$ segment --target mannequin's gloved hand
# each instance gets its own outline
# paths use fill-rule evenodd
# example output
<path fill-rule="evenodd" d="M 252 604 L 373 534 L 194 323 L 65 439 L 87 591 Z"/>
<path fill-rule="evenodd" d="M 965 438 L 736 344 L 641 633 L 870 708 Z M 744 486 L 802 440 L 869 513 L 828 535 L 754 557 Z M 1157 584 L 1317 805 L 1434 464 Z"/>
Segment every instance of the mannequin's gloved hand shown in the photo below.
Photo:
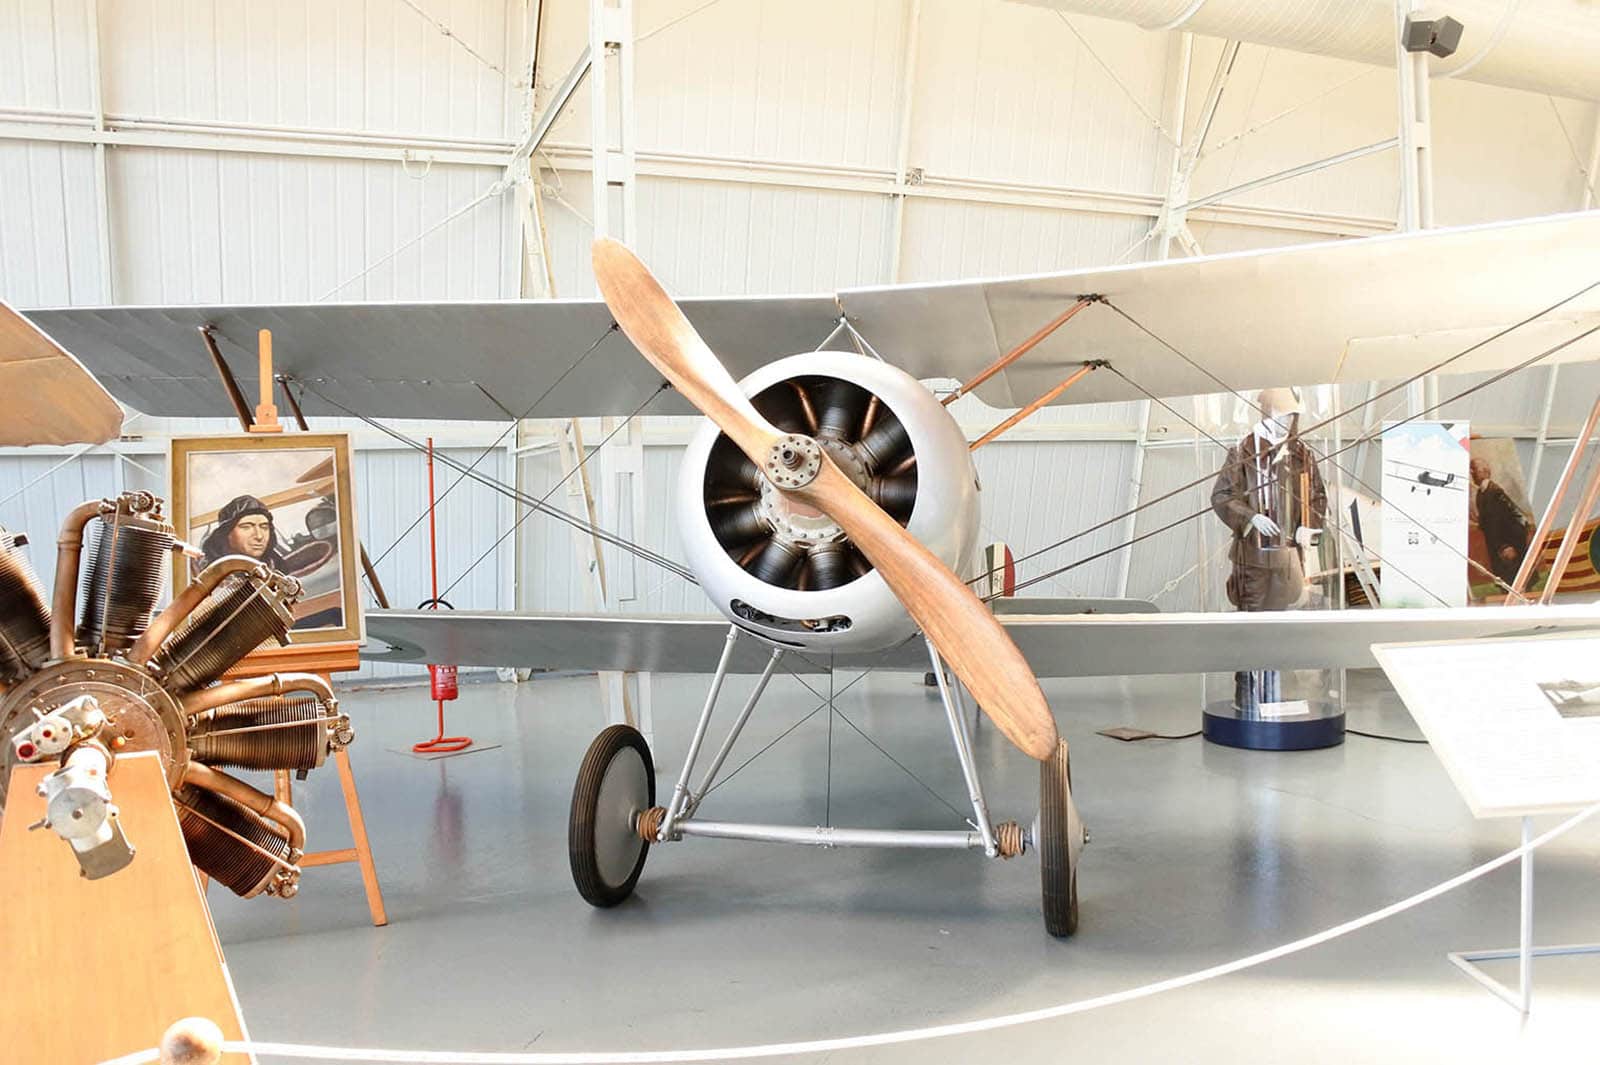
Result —
<path fill-rule="evenodd" d="M 1250 518 L 1250 527 L 1264 537 L 1277 537 L 1281 532 L 1280 526 L 1267 515 L 1257 513 Z"/>
<path fill-rule="evenodd" d="M 1300 526 L 1296 531 L 1295 538 L 1298 545 L 1307 550 L 1313 549 L 1319 541 L 1321 530 L 1304 526 Z"/>

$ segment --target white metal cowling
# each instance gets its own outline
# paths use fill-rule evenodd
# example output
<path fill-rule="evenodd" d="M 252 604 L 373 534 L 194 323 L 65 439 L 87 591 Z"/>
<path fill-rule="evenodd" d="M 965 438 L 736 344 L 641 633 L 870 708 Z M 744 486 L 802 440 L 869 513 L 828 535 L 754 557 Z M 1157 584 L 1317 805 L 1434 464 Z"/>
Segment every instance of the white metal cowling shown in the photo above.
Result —
<path fill-rule="evenodd" d="M 743 629 L 780 644 L 827 652 L 864 652 L 891 646 L 912 635 L 916 627 L 886 583 L 831 519 L 784 496 L 708 420 L 690 441 L 681 466 L 677 508 L 688 564 L 719 611 Z M 837 465 L 944 563 L 960 574 L 965 570 L 976 541 L 979 487 L 965 436 L 947 410 L 918 380 L 885 363 L 856 353 L 821 351 L 791 356 L 766 365 L 739 382 L 760 411 L 781 430 L 814 437 Z"/>

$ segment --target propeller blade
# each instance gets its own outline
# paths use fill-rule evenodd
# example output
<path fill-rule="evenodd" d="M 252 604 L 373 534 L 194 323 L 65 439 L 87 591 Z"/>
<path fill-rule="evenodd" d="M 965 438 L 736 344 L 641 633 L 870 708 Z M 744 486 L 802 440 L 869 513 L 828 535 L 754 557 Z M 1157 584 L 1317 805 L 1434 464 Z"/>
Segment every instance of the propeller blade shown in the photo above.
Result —
<path fill-rule="evenodd" d="M 0 374 L 4 374 L 5 390 L 0 396 L 0 445 L 102 443 L 117 438 L 121 431 L 123 411 L 110 394 L 77 359 L 5 302 L 0 300 Z"/>
<path fill-rule="evenodd" d="M 962 580 L 870 499 L 823 452 L 817 451 L 818 470 L 813 480 L 797 487 L 778 485 L 831 516 L 875 567 L 917 624 L 1002 733 L 1030 757 L 1043 761 L 1054 755 L 1057 737 L 1054 721 L 1037 681 L 1022 655 L 993 615 Z M 763 418 L 658 282 L 626 245 L 602 238 L 592 245 L 592 262 L 601 293 L 625 335 L 664 376 L 763 470 L 770 469 L 774 448 L 785 436 Z"/>
<path fill-rule="evenodd" d="M 1023 752 L 1040 761 L 1048 760 L 1056 750 L 1057 734 L 1054 720 L 1035 676 L 1020 651 L 992 613 L 957 575 L 866 495 L 826 456 L 816 479 L 790 493 L 828 514 L 872 563 L 925 634 L 1000 731 Z"/>
<path fill-rule="evenodd" d="M 783 435 L 763 417 L 651 273 L 625 244 L 603 237 L 592 244 L 592 265 L 602 296 L 622 330 L 645 357 L 668 379 L 681 395 L 722 429 L 759 468 L 767 462 L 772 447 Z"/>

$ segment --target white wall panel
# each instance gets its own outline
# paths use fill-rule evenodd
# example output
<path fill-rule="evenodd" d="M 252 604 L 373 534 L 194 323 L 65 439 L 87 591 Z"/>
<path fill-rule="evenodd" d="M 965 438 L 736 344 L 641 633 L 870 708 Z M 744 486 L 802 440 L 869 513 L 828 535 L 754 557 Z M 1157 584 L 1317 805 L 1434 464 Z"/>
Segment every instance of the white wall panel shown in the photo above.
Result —
<path fill-rule="evenodd" d="M 996 442 L 974 453 L 982 490 L 981 545 L 999 540 L 1009 544 L 1018 558 L 1078 533 L 1126 509 L 1127 488 L 1131 480 L 1135 447 L 1130 443 L 1090 443 Z M 1019 583 L 1064 567 L 1073 567 L 1022 591 L 1029 596 L 1115 596 L 1120 563 L 1117 552 L 1090 560 L 1125 540 L 1124 523 L 1117 522 L 1018 565 Z"/>
<path fill-rule="evenodd" d="M 893 165 L 903 16 L 902 1 L 814 0 L 799 5 L 785 0 L 740 0 L 701 14 L 692 13 L 704 0 L 668 0 L 635 4 L 636 46 L 637 144 L 641 150 L 735 158 L 820 162 L 835 166 L 885 168 Z M 587 41 L 587 4 L 559 3 L 549 5 L 541 51 L 547 63 L 538 80 L 546 89 L 560 81 Z M 554 135 L 561 143 L 588 144 L 589 89 L 584 85 Z"/>
<path fill-rule="evenodd" d="M 88 146 L 0 140 L 0 297 L 21 306 L 59 305 L 106 302 L 109 298 L 103 283 L 95 193 L 93 149 Z"/>
<path fill-rule="evenodd" d="M 640 226 L 637 241 L 641 254 L 676 295 L 830 292 L 842 287 L 880 283 L 887 271 L 891 218 L 888 198 L 866 193 L 646 177 L 637 183 Z M 593 233 L 589 215 L 592 201 L 588 171 L 544 171 L 546 215 L 558 296 L 592 296 L 595 292 L 588 250 Z"/>
<path fill-rule="evenodd" d="M 1600 105 L 1552 98 L 1536 93 L 1505 89 L 1459 80 L 1434 80 L 1432 97 L 1436 225 L 1462 225 L 1577 210 L 1584 190 L 1580 167 L 1586 165 Z"/>
<path fill-rule="evenodd" d="M 1191 193 L 1194 198 L 1395 136 L 1397 111 L 1393 72 L 1335 59 L 1286 52 L 1247 44 L 1240 48 L 1193 178 Z M 1393 219 L 1398 195 L 1397 152 L 1391 150 L 1314 172 L 1231 198 L 1226 203 Z M 1189 86 L 1190 144 L 1195 136 L 1205 96 L 1216 69 L 1222 42 L 1198 37 Z M 1445 121 L 1436 111 L 1436 132 Z M 1288 117 L 1269 121 L 1292 109 Z"/>
<path fill-rule="evenodd" d="M 1050 209 L 932 199 L 911 198 L 906 207 L 901 279 L 907 281 L 930 281 L 1069 269 L 1108 263 L 1129 252 L 1125 261 L 1138 261 L 1142 256 L 1129 250 L 1150 230 L 1151 220 L 1140 216 L 1059 211 Z"/>
<path fill-rule="evenodd" d="M 1163 611 L 1219 609 L 1227 602 L 1221 586 L 1227 575 L 1226 546 L 1231 533 L 1209 510 L 1211 481 L 1221 460 L 1218 451 L 1204 441 L 1198 449 L 1185 446 L 1149 448 L 1144 461 L 1140 497 L 1141 510 L 1137 516 L 1134 535 L 1155 534 L 1133 546 L 1128 595 L 1137 598 L 1153 599 Z M 1190 572 L 1203 562 L 1209 594 L 1202 596 L 1202 578 L 1198 572 Z M 1161 532 L 1154 531 L 1174 523 L 1174 527 Z M 1202 477 L 1201 484 L 1183 487 Z"/>
<path fill-rule="evenodd" d="M 891 210 L 885 197 L 864 193 L 646 178 L 639 183 L 640 252 L 670 278 L 676 292 L 689 295 L 835 291 L 839 288 L 879 282 L 887 270 Z"/>
<path fill-rule="evenodd" d="M 1447 226 L 1575 210 L 1582 196 L 1582 179 L 1573 146 L 1584 159 L 1592 138 L 1597 105 L 1453 79 L 1434 78 L 1430 87 L 1436 225 Z M 1193 181 L 1194 198 L 1394 136 L 1397 110 L 1394 70 L 1246 44 L 1239 52 Z M 1277 183 L 1230 199 L 1231 204 L 1393 219 L 1399 191 L 1397 151 L 1390 150 Z M 1190 83 L 1191 133 L 1216 65 L 1220 42 L 1199 38 Z"/>
<path fill-rule="evenodd" d="M 1140 109 L 1158 116 L 1165 78 L 1166 39 L 1127 24 L 1075 17 L 1072 24 L 1133 96 L 1132 100 L 1053 12 L 998 0 L 928 0 L 924 4 L 910 162 L 934 175 L 960 175 L 1030 183 L 1155 192 L 1155 165 L 1160 153 L 1159 135 Z"/>
<path fill-rule="evenodd" d="M 381 162 L 121 147 L 110 154 L 110 192 L 118 258 L 118 300 L 127 303 L 316 301 L 321 299 L 492 298 L 514 295 L 508 198 L 496 194 L 439 229 L 435 226 L 488 189 L 496 175 L 480 168 L 438 165 L 407 175 L 400 167 Z"/>
<path fill-rule="evenodd" d="M 506 4 L 501 0 L 294 0 L 266 3 L 232 0 L 122 0 L 100 4 L 107 112 L 182 121 L 414 133 L 440 138 L 501 139 L 508 137 L 504 70 L 515 69 L 506 32 Z M 443 35 L 443 24 L 457 39 Z"/>
<path fill-rule="evenodd" d="M 92 108 L 88 7 L 82 0 L 11 0 L 0 6 L 0 109 L 41 109 L 86 112 Z"/>

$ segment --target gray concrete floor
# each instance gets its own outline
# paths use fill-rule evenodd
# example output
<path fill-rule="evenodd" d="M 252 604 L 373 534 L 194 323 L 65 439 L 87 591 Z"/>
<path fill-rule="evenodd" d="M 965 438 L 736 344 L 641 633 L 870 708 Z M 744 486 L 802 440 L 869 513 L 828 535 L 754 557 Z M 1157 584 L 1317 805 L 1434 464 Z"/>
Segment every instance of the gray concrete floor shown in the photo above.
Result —
<path fill-rule="evenodd" d="M 344 698 L 359 731 L 352 755 L 391 916 L 389 928 L 370 928 L 354 866 L 307 870 L 298 899 L 244 901 L 213 888 L 214 914 L 250 1030 L 257 1039 L 372 1046 L 516 1051 L 709 1047 L 867 1033 L 1003 1014 L 1111 992 L 1217 964 L 1317 931 L 1427 887 L 1516 845 L 1515 822 L 1473 822 L 1428 748 L 1352 737 L 1340 749 L 1286 754 L 1233 751 L 1194 739 L 1123 744 L 1093 733 L 1116 723 L 1176 732 L 1198 727 L 1198 677 L 1049 682 L 1045 688 L 1072 748 L 1077 797 L 1095 837 L 1081 864 L 1082 926 L 1073 940 L 1050 940 L 1040 925 L 1038 865 L 1032 854 L 1006 864 L 954 852 L 833 851 L 694 839 L 652 850 L 636 897 L 614 911 L 592 911 L 570 885 L 564 831 L 575 768 L 601 720 L 593 677 L 547 677 L 523 685 L 466 685 L 449 723 L 495 749 L 427 763 L 396 752 L 433 731 L 425 689 L 354 692 Z M 1131 1004 L 988 1035 L 830 1055 L 827 1062 L 1478 1062 L 1599 1060 L 1600 956 L 1537 962 L 1535 1012 L 1527 1022 L 1446 964 L 1445 951 L 1515 943 L 1518 878 L 1514 866 L 1380 926 L 1254 970 Z M 855 825 L 957 827 L 948 810 L 836 719 L 830 744 L 827 714 L 819 714 L 738 775 L 702 807 L 706 817 Z M 963 791 L 937 700 L 911 675 L 874 674 L 839 699 L 839 709 L 958 807 Z M 1537 941 L 1548 944 L 1600 940 L 1599 826 L 1585 826 L 1539 854 Z M 995 816 L 1032 820 L 1038 771 L 987 727 L 976 745 Z M 663 795 L 682 756 L 706 678 L 656 677 L 655 746 Z M 336 774 L 319 770 L 296 794 L 317 848 L 347 845 Z M 776 678 L 732 765 L 817 705 L 794 678 Z M 1351 727 L 1415 735 L 1411 721 L 1376 676 L 1352 674 Z M 735 677 L 724 694 L 727 721 L 752 679 Z"/>

